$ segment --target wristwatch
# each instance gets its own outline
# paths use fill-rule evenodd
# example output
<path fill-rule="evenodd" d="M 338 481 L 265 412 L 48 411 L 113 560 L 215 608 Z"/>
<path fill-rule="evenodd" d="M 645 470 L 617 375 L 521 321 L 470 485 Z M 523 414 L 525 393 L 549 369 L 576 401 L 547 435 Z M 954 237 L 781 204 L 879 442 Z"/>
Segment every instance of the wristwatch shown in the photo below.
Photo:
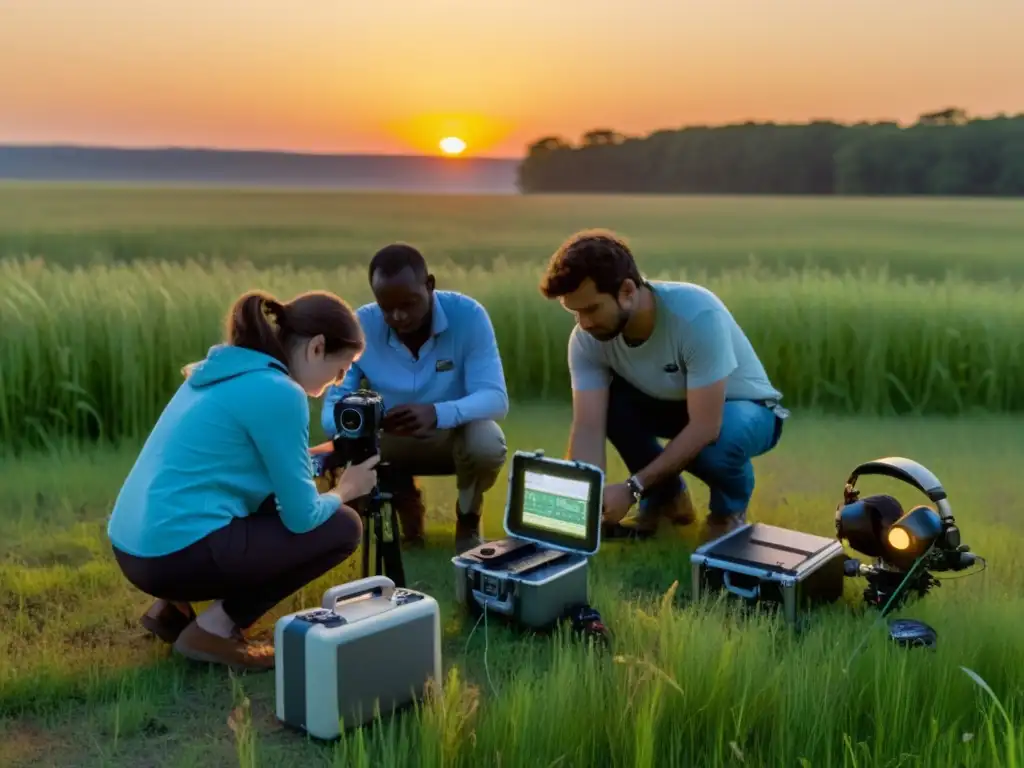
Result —
<path fill-rule="evenodd" d="M 634 499 L 634 503 L 638 503 L 641 501 L 644 489 L 642 485 L 635 475 L 633 475 L 627 479 L 625 484 L 632 494 Z"/>

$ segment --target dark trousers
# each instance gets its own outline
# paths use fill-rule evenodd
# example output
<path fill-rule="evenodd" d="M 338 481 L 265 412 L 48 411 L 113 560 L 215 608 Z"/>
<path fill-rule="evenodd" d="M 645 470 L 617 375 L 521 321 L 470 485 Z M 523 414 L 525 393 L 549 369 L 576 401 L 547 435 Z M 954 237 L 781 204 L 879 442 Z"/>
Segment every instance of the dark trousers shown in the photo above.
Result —
<path fill-rule="evenodd" d="M 266 504 L 255 515 L 239 518 L 184 549 L 161 557 L 139 558 L 114 549 L 114 554 L 126 578 L 141 591 L 154 597 L 179 602 L 222 600 L 225 613 L 242 629 L 249 627 L 261 616 L 287 597 L 350 557 L 361 543 L 362 522 L 359 516 L 343 506 L 329 519 L 311 532 L 294 534 L 285 527 L 272 504 Z"/>
<path fill-rule="evenodd" d="M 744 514 L 753 492 L 755 480 L 751 459 L 774 448 L 781 436 L 782 420 L 764 404 L 752 401 L 735 400 L 725 402 L 721 429 L 718 439 L 704 448 L 684 469 L 708 485 L 710 492 L 709 512 L 713 515 Z M 689 421 L 686 401 L 667 401 L 654 398 L 639 390 L 620 376 L 614 375 L 610 387 L 607 417 L 607 437 L 631 473 L 636 473 L 656 459 L 663 449 L 658 439 L 670 439 L 679 434 Z M 648 490 L 643 506 L 669 501 L 686 487 L 682 477 L 675 476 Z"/>

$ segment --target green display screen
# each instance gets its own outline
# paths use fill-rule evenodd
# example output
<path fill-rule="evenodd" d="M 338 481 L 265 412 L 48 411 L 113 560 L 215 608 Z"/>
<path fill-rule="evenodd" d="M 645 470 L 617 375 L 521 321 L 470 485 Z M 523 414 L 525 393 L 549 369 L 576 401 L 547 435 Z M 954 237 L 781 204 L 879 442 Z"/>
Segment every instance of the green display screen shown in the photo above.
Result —
<path fill-rule="evenodd" d="M 587 535 L 587 512 L 590 502 L 591 485 L 583 481 L 526 471 L 524 475 L 523 524 L 535 528 L 559 533 L 583 540 Z"/>

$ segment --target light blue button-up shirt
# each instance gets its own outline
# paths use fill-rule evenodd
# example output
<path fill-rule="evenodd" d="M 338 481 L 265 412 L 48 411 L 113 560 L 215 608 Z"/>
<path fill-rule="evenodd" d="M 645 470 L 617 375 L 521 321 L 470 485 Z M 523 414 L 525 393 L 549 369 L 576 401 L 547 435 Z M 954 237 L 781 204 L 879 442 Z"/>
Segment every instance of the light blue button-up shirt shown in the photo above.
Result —
<path fill-rule="evenodd" d="M 404 404 L 434 404 L 438 429 L 449 429 L 477 420 L 500 420 L 508 413 L 509 403 L 502 364 L 492 323 L 485 309 L 478 301 L 457 292 L 435 290 L 434 297 L 431 335 L 415 357 L 385 322 L 382 312 L 376 302 L 359 307 L 357 314 L 366 338 L 366 348 L 362 356 L 350 369 L 341 384 L 330 387 L 324 394 L 321 423 L 327 436 L 335 434 L 334 405 L 339 399 L 359 388 L 361 380 L 365 378 L 369 387 L 383 397 L 386 410 Z"/>

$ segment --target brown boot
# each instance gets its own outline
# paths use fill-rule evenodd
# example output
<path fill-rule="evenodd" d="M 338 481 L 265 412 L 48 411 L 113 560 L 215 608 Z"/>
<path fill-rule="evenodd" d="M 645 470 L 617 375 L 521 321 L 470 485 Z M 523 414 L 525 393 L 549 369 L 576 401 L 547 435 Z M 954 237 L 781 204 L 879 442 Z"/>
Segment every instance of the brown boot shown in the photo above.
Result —
<path fill-rule="evenodd" d="M 610 538 L 625 537 L 646 538 L 656 534 L 660 518 L 666 518 L 674 525 L 690 525 L 697 517 L 688 490 L 684 489 L 669 501 L 658 503 L 643 501 L 634 515 L 625 517 L 615 528 L 601 535 Z"/>
<path fill-rule="evenodd" d="M 727 534 L 746 523 L 744 512 L 731 515 L 708 515 L 701 529 L 700 536 L 700 544 L 705 544 L 715 540 Z"/>
<path fill-rule="evenodd" d="M 462 514 L 458 502 L 456 508 L 455 542 L 456 554 L 460 554 L 484 543 L 480 531 L 480 514 Z"/>
<path fill-rule="evenodd" d="M 657 513 L 647 508 L 641 508 L 633 515 L 628 515 L 615 524 L 605 524 L 602 533 L 602 538 L 612 539 L 619 538 L 648 538 L 656 534 L 660 517 Z"/>
<path fill-rule="evenodd" d="M 403 545 L 419 547 L 425 545 L 425 516 L 426 510 L 423 502 L 421 489 L 414 484 L 410 484 L 409 486 L 393 494 L 392 501 L 399 520 Z"/>
<path fill-rule="evenodd" d="M 226 638 L 207 632 L 193 620 L 179 636 L 174 644 L 174 650 L 191 660 L 224 665 L 238 671 L 265 671 L 273 669 L 275 661 L 273 647 L 268 645 L 249 644 L 238 631 L 232 638 Z"/>
<path fill-rule="evenodd" d="M 169 644 L 173 644 L 191 621 L 197 616 L 189 603 L 176 603 L 158 598 L 141 618 L 140 622 L 143 627 L 155 636 Z"/>
<path fill-rule="evenodd" d="M 665 506 L 663 513 L 670 521 L 674 525 L 689 525 L 696 521 L 697 515 L 691 498 L 688 489 L 684 489 L 672 501 Z"/>

